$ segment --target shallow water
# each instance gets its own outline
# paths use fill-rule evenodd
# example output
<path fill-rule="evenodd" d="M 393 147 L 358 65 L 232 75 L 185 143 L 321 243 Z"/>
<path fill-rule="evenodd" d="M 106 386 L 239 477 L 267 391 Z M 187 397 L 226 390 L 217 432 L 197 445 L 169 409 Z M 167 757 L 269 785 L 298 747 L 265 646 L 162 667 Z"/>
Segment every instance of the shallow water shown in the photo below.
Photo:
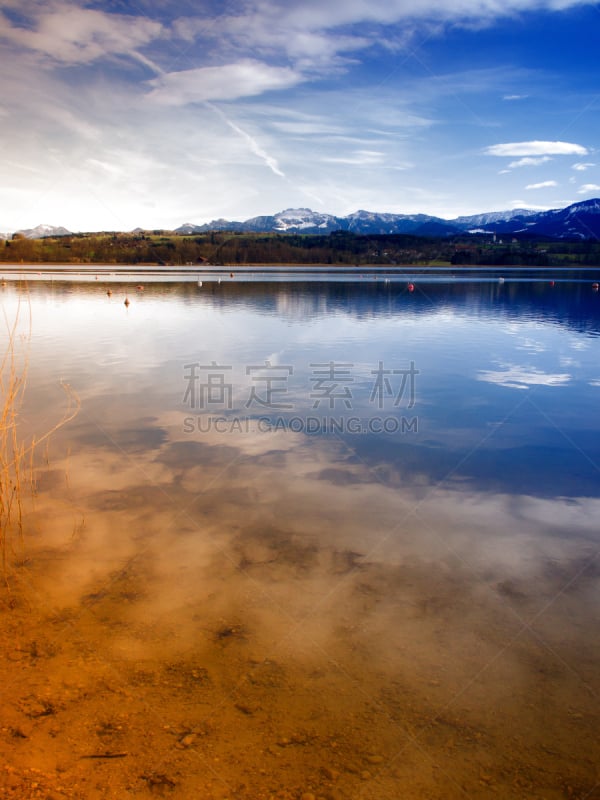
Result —
<path fill-rule="evenodd" d="M 66 382 L 82 401 L 78 417 L 53 435 L 38 462 L 36 503 L 27 520 L 27 565 L 20 570 L 30 611 L 19 617 L 24 645 L 8 730 L 26 726 L 25 737 L 4 736 L 14 763 L 58 776 L 86 797 L 171 793 L 182 797 L 299 798 L 303 793 L 338 798 L 598 797 L 600 425 L 600 297 L 587 276 L 574 282 L 503 278 L 489 274 L 480 281 L 406 280 L 255 282 L 146 283 L 143 290 L 118 282 L 8 284 L 1 291 L 7 320 L 19 313 L 19 350 L 28 353 L 28 382 L 22 427 L 40 436 L 60 418 Z M 43 698 L 52 697 L 54 713 L 34 715 L 23 698 Z M 128 754 L 113 761 L 81 759 L 108 751 Z"/>

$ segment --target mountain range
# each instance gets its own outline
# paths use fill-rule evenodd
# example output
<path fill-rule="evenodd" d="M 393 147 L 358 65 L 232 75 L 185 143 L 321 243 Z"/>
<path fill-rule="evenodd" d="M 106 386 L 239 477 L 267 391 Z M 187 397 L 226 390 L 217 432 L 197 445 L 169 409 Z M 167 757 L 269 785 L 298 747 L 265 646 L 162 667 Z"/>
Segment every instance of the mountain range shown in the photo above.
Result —
<path fill-rule="evenodd" d="M 544 211 L 518 209 L 464 216 L 449 220 L 424 214 L 409 215 L 371 212 L 361 210 L 346 216 L 336 216 L 304 208 L 288 209 L 271 216 L 260 216 L 241 221 L 220 219 L 201 225 L 186 223 L 175 229 L 174 233 L 188 235 L 217 231 L 261 233 L 285 233 L 326 234 L 342 231 L 365 235 L 382 234 L 410 234 L 419 236 L 442 237 L 464 234 L 526 235 L 560 239 L 600 239 L 600 199 L 590 199 L 559 209 Z M 30 239 L 70 235 L 70 231 L 62 227 L 40 225 L 35 228 L 15 232 Z M 135 229 L 136 234 L 144 229 Z"/>
<path fill-rule="evenodd" d="M 201 225 L 187 223 L 176 229 L 175 233 L 192 234 L 214 231 L 326 234 L 338 231 L 346 231 L 357 234 L 410 234 L 422 236 L 442 237 L 468 233 L 480 233 L 509 235 L 524 234 L 567 239 L 600 239 L 600 199 L 591 199 L 574 204 L 565 208 L 541 212 L 527 209 L 518 209 L 459 217 L 450 220 L 423 214 L 410 215 L 370 212 L 362 210 L 343 217 L 313 211 L 306 208 L 288 209 L 271 216 L 262 216 L 251 218 L 242 222 L 220 219 Z"/>

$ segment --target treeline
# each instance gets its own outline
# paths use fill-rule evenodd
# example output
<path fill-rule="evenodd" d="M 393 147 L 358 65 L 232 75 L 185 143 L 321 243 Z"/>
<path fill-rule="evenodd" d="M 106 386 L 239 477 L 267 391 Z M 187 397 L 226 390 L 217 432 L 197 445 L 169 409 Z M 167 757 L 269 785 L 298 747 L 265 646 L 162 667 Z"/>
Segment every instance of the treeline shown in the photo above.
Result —
<path fill-rule="evenodd" d="M 600 264 L 600 243 L 596 241 L 544 241 L 527 238 L 495 241 L 491 236 L 468 236 L 444 238 L 432 238 L 407 235 L 357 235 L 347 232 L 336 232 L 326 235 L 282 234 L 258 234 L 218 232 L 186 236 L 159 231 L 130 234 L 122 233 L 84 234 L 31 240 L 19 234 L 0 244 L 0 261 L 6 263 L 140 264 L 181 266 L 202 264 L 236 266 L 259 264 L 394 265 L 413 264 L 468 265 L 579 266 Z"/>

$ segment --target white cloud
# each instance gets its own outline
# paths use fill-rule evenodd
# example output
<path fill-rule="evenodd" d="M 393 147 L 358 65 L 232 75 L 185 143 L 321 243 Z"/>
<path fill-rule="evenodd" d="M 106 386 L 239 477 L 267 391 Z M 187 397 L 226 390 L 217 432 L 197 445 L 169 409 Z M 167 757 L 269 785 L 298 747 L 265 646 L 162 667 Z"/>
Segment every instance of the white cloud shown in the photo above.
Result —
<path fill-rule="evenodd" d="M 600 185 L 591 183 L 582 185 L 578 191 L 578 194 L 587 194 L 591 193 L 600 192 Z"/>
<path fill-rule="evenodd" d="M 525 99 L 529 96 L 528 95 L 512 94 L 511 95 L 507 95 L 503 96 L 503 100 L 508 101 L 513 101 Z"/>
<path fill-rule="evenodd" d="M 160 37 L 163 32 L 163 25 L 144 17 L 107 13 L 62 2 L 55 2 L 44 5 L 33 4 L 33 13 L 27 14 L 29 26 L 23 27 L 12 24 L 8 17 L 0 12 L 0 38 L 62 63 L 71 64 L 85 64 L 110 55 L 126 55 L 151 66 L 149 60 L 137 53 L 136 49 Z"/>
<path fill-rule="evenodd" d="M 558 185 L 556 181 L 552 180 L 548 180 L 540 183 L 530 184 L 525 187 L 526 190 L 533 190 L 547 188 L 555 187 Z"/>
<path fill-rule="evenodd" d="M 173 28 L 175 34 L 186 40 L 209 39 L 217 40 L 220 48 L 229 58 L 250 55 L 267 60 L 273 56 L 280 57 L 283 53 L 298 69 L 316 70 L 321 72 L 343 68 L 347 63 L 346 57 L 342 55 L 365 49 L 373 43 L 373 38 L 360 35 L 341 34 L 333 30 L 339 26 L 335 23 L 320 25 L 313 20 L 297 20 L 288 6 L 277 8 L 277 3 L 266 3 L 248 4 L 243 13 L 236 15 L 221 15 L 216 25 L 207 25 L 205 17 L 182 18 L 175 21 Z"/>
<path fill-rule="evenodd" d="M 593 163 L 588 163 L 590 162 L 586 163 L 576 163 L 572 165 L 572 169 L 576 171 L 581 171 L 581 172 L 585 171 L 590 168 L 597 166 Z"/>
<path fill-rule="evenodd" d="M 534 205 L 529 202 L 522 199 L 516 199 L 511 201 L 508 205 L 511 209 L 520 209 L 525 208 L 529 210 L 536 211 L 546 211 L 551 208 L 548 206 Z"/>
<path fill-rule="evenodd" d="M 272 127 L 281 132 L 295 136 L 301 137 L 308 136 L 340 136 L 344 135 L 344 128 L 317 121 L 291 121 L 283 120 L 272 122 Z"/>
<path fill-rule="evenodd" d="M 553 160 L 550 156 L 540 156 L 538 157 L 525 157 L 513 162 L 509 163 L 508 168 L 511 169 L 529 166 L 537 166 Z"/>
<path fill-rule="evenodd" d="M 251 58 L 242 61 L 217 67 L 204 67 L 166 74 L 153 79 L 149 83 L 153 88 L 147 97 L 161 105 L 178 106 L 190 103 L 223 100 L 230 100 L 259 95 L 267 91 L 289 88 L 303 81 L 303 76 L 291 68 L 285 67 L 272 67 Z"/>
<path fill-rule="evenodd" d="M 332 163 L 349 164 L 359 166 L 375 166 L 385 163 L 385 155 L 383 152 L 364 150 L 357 150 L 347 156 L 339 156 L 325 157 L 321 159 L 323 162 Z"/>
<path fill-rule="evenodd" d="M 494 156 L 505 157 L 559 155 L 586 155 L 588 151 L 583 145 L 559 141 L 544 141 L 534 140 L 532 141 L 506 143 L 494 145 L 489 147 L 484 150 L 485 154 Z"/>
<path fill-rule="evenodd" d="M 113 177 L 120 177 L 124 174 L 124 170 L 119 166 L 113 163 L 95 158 L 89 158 L 84 161 L 84 166 L 89 166 L 90 168 L 99 170 L 106 175 Z"/>

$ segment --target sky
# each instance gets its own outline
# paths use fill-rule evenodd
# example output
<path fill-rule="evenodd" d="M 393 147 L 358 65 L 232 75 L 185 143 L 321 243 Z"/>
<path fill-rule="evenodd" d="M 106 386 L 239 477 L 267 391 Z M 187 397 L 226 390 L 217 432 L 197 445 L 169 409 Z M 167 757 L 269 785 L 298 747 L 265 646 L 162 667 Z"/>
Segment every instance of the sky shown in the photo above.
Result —
<path fill-rule="evenodd" d="M 0 0 L 0 231 L 9 232 L 45 223 L 79 231 L 174 228 L 186 222 L 202 224 L 220 218 L 239 220 L 297 207 L 344 216 L 360 209 L 397 214 L 425 213 L 449 219 L 460 215 L 514 208 L 554 209 L 600 195 L 600 69 L 599 52 L 600 4 L 581 0 L 224 0 L 155 0 Z"/>

